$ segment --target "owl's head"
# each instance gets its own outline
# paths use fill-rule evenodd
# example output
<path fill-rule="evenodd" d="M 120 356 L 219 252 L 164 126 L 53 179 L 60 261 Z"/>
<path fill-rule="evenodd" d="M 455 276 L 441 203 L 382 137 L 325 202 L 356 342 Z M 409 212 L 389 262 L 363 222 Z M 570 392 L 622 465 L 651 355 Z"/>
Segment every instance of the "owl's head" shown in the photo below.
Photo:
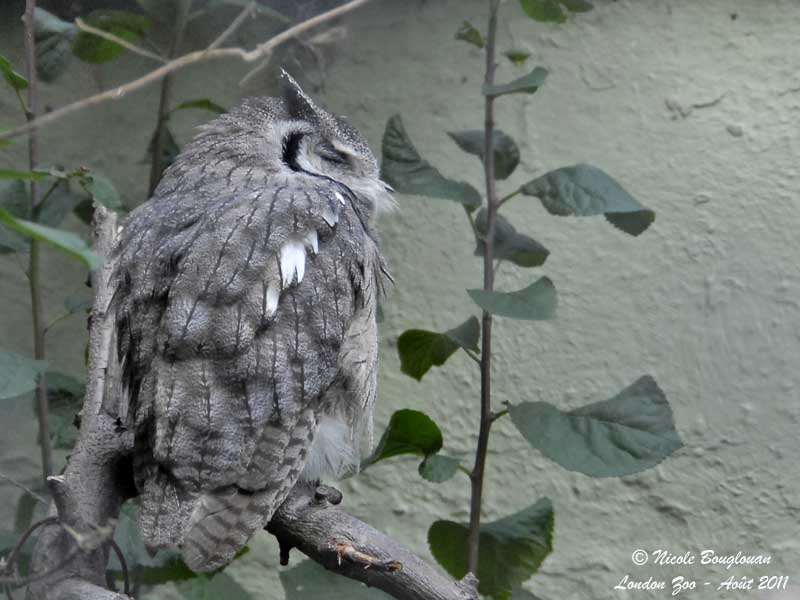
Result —
<path fill-rule="evenodd" d="M 394 208 L 393 189 L 380 179 L 378 162 L 361 134 L 343 117 L 336 116 L 317 106 L 311 98 L 306 95 L 294 79 L 285 70 L 282 74 L 282 100 L 288 119 L 280 125 L 282 163 L 292 170 L 335 180 L 351 189 L 361 201 L 369 202 L 379 213 Z"/>

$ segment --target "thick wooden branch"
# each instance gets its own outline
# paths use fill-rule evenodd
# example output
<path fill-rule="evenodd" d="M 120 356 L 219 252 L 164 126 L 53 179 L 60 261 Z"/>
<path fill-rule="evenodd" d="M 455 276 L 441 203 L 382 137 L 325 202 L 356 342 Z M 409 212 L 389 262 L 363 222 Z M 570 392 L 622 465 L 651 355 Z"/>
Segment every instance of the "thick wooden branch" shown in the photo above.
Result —
<path fill-rule="evenodd" d="M 478 600 L 477 580 L 470 575 L 460 582 L 454 580 L 414 554 L 406 547 L 355 517 L 332 506 L 325 495 L 308 486 L 297 485 L 267 527 L 267 531 L 278 537 L 282 550 L 282 561 L 288 557 L 288 548 L 296 548 L 328 570 L 375 587 L 400 600 Z"/>
<path fill-rule="evenodd" d="M 107 588 L 106 574 L 110 540 L 122 502 L 136 494 L 132 484 L 132 466 L 129 458 L 133 444 L 132 433 L 119 426 L 114 403 L 121 393 L 118 367 L 113 359 L 116 344 L 113 314 L 107 312 L 114 289 L 109 283 L 113 265 L 108 262 L 92 276 L 95 298 L 90 320 L 89 367 L 87 394 L 81 414 L 81 429 L 79 439 L 63 475 L 49 478 L 48 483 L 53 500 L 50 515 L 58 518 L 43 526 L 34 550 L 29 577 L 28 600 L 130 600 L 127 596 Z M 332 488 L 298 485 L 266 528 L 278 538 L 283 562 L 288 561 L 289 548 L 296 548 L 333 572 L 346 576 L 382 590 L 399 600 L 478 600 L 477 582 L 471 575 L 459 583 L 415 555 L 410 550 L 356 518 L 334 507 L 342 496 Z M 116 215 L 96 205 L 93 229 L 95 251 L 102 256 L 108 256 L 117 232 Z"/>

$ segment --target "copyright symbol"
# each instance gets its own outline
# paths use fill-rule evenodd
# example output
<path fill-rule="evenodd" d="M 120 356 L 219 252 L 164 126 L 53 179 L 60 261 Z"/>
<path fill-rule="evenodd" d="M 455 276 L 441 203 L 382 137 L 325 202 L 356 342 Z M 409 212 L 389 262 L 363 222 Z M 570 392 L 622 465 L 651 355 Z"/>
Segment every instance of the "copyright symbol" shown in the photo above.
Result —
<path fill-rule="evenodd" d="M 632 561 L 635 565 L 639 566 L 643 566 L 647 563 L 649 559 L 649 555 L 645 550 L 641 549 L 636 549 L 632 554 Z"/>

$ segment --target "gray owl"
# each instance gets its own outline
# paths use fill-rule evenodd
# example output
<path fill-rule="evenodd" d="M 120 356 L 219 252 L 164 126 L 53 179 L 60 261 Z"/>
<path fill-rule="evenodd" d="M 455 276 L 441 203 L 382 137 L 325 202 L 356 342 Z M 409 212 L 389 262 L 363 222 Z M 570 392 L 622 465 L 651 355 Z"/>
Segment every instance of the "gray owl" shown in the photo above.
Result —
<path fill-rule="evenodd" d="M 282 98 L 250 99 L 205 126 L 167 171 L 151 199 L 134 211 L 125 223 L 114 251 L 116 292 L 112 302 L 124 391 L 121 418 L 134 431 L 133 477 L 141 498 L 140 529 L 147 548 L 180 547 L 186 564 L 195 571 L 213 570 L 229 562 L 256 530 L 263 528 L 299 478 L 337 477 L 356 469 L 371 432 L 372 411 L 377 391 L 377 303 L 387 276 L 379 249 L 375 213 L 392 205 L 391 189 L 379 179 L 378 164 L 363 138 L 348 122 L 319 108 L 285 72 Z"/>

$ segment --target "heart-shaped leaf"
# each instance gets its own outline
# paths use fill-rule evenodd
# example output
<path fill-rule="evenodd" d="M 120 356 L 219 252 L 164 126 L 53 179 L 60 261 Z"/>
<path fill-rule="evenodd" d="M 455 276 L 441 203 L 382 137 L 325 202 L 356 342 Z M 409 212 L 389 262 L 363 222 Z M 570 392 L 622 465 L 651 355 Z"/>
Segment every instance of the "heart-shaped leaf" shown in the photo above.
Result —
<path fill-rule="evenodd" d="M 515 141 L 509 135 L 496 128 L 493 132 L 493 144 L 495 163 L 495 178 L 499 180 L 505 179 L 513 173 L 520 161 L 520 151 Z M 483 161 L 485 144 L 483 130 L 467 130 L 447 133 L 463 151 L 479 157 Z"/>
<path fill-rule="evenodd" d="M 420 156 L 407 134 L 399 115 L 394 115 L 389 119 L 383 136 L 382 149 L 383 158 L 381 169 L 381 178 L 394 187 L 400 193 L 420 195 L 446 199 L 458 202 L 471 211 L 479 207 L 482 202 L 479 192 L 469 184 L 447 179 Z"/>
<path fill-rule="evenodd" d="M 477 318 L 473 316 L 457 327 L 442 333 L 418 329 L 406 330 L 398 339 L 398 352 L 401 359 L 401 371 L 419 381 L 432 366 L 441 366 L 460 348 L 478 352 L 477 343 L 480 336 L 480 325 Z"/>
<path fill-rule="evenodd" d="M 36 387 L 39 375 L 45 372 L 48 366 L 48 362 L 34 360 L 0 348 L 0 399 L 14 398 L 31 391 Z"/>
<path fill-rule="evenodd" d="M 548 71 L 541 67 L 536 67 L 528 74 L 512 81 L 506 84 L 497 84 L 489 86 L 484 84 L 482 88 L 482 92 L 485 96 L 496 97 L 509 94 L 522 93 L 533 94 L 542 86 L 548 75 Z"/>
<path fill-rule="evenodd" d="M 556 290 L 551 280 L 547 277 L 542 277 L 526 288 L 513 292 L 486 291 L 478 289 L 466 290 L 474 302 L 483 309 L 495 315 L 524 320 L 544 320 L 554 318 L 557 302 Z"/>
<path fill-rule="evenodd" d="M 446 481 L 453 477 L 458 470 L 460 463 L 458 459 L 437 453 L 426 457 L 420 464 L 418 469 L 421 476 L 427 480 L 436 483 L 441 483 Z"/>
<path fill-rule="evenodd" d="M 611 399 L 566 412 L 544 402 L 524 402 L 509 408 L 513 423 L 529 443 L 549 458 L 567 469 L 595 477 L 617 477 L 632 474 L 655 466 L 683 445 L 675 428 L 672 411 L 664 394 L 651 376 L 643 376 Z"/>
<path fill-rule="evenodd" d="M 480 31 L 476 28 L 468 21 L 464 21 L 462 25 L 455 34 L 455 39 L 467 42 L 479 48 L 485 48 L 485 41 Z"/>
<path fill-rule="evenodd" d="M 511 223 L 501 215 L 497 214 L 496 219 L 494 241 L 494 255 L 495 259 L 507 260 L 519 266 L 526 267 L 534 267 L 541 266 L 546 260 L 549 255 L 549 251 L 537 241 L 523 234 L 518 233 Z M 486 209 L 481 209 L 476 216 L 475 223 L 479 234 L 485 238 L 487 231 L 487 213 Z M 485 251 L 485 242 L 478 238 L 475 252 L 475 256 L 483 256 Z"/>
<path fill-rule="evenodd" d="M 422 412 L 408 409 L 401 409 L 394 413 L 375 450 L 369 459 L 364 462 L 370 465 L 391 457 L 403 454 L 409 454 L 427 456 L 437 453 L 442 447 L 443 441 L 441 430 L 432 419 Z"/>
<path fill-rule="evenodd" d="M 544 206 L 551 214 L 563 216 L 567 215 L 586 216 L 605 215 L 606 219 L 619 229 L 635 237 L 646 230 L 655 219 L 655 213 L 643 206 L 606 173 L 595 167 L 584 163 L 573 166 L 560 168 L 549 172 L 523 185 L 520 190 L 523 194 L 538 197 Z"/>
<path fill-rule="evenodd" d="M 554 524 L 554 514 L 551 501 L 546 498 L 519 512 L 499 520 L 480 526 L 478 576 L 480 593 L 501 600 L 510 599 L 514 589 L 527 580 L 535 573 L 552 549 L 552 540 Z M 468 529 L 467 525 L 445 520 L 433 522 L 428 533 L 428 540 L 431 551 L 436 560 L 452 577 L 462 579 L 467 573 L 467 557 L 466 553 Z"/>

